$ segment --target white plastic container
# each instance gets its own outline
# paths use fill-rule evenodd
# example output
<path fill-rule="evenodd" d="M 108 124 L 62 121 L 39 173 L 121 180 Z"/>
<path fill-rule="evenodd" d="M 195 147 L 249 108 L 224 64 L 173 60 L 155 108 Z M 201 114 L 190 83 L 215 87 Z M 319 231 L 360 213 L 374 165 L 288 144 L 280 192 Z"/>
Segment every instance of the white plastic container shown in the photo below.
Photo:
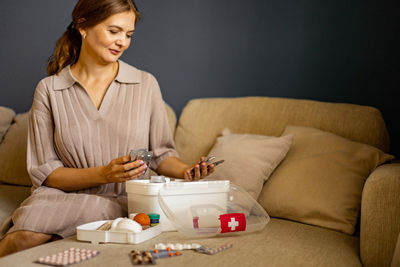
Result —
<path fill-rule="evenodd" d="M 159 193 L 162 188 L 168 188 L 168 205 L 172 207 L 175 210 L 180 211 L 189 210 L 192 206 L 201 205 L 205 203 L 214 203 L 221 207 L 227 207 L 227 203 L 229 188 L 229 180 L 207 181 L 183 182 L 185 181 L 170 181 L 168 178 L 166 183 L 152 183 L 148 180 L 133 180 L 126 182 L 126 187 L 128 198 L 128 210 L 129 214 L 142 212 L 147 213 L 156 213 L 160 214 L 160 223 L 163 231 L 175 231 L 177 230 L 175 226 L 168 218 L 159 204 Z M 206 220 L 202 221 L 207 224 Z M 189 220 L 189 218 L 185 218 L 185 220 Z"/>
<path fill-rule="evenodd" d="M 105 243 L 116 243 L 133 244 L 137 244 L 153 238 L 158 235 L 162 232 L 161 225 L 154 226 L 142 231 L 138 233 L 128 232 L 123 232 L 110 230 L 106 231 L 102 230 L 97 230 L 100 226 L 107 222 L 107 219 L 102 221 L 97 221 L 81 225 L 77 227 L 77 239 L 81 241 L 89 241 L 94 244 Z"/>
<path fill-rule="evenodd" d="M 162 187 L 159 192 L 159 203 L 163 211 L 177 231 L 187 236 L 212 236 L 229 233 L 230 234 L 239 234 L 252 232 L 262 230 L 270 220 L 269 216 L 262 206 L 242 188 L 233 184 L 225 184 L 223 187 L 223 193 L 217 193 L 222 187 L 204 189 L 188 186 L 182 186 L 178 184 L 170 183 Z M 182 199 L 182 195 L 188 196 Z"/>

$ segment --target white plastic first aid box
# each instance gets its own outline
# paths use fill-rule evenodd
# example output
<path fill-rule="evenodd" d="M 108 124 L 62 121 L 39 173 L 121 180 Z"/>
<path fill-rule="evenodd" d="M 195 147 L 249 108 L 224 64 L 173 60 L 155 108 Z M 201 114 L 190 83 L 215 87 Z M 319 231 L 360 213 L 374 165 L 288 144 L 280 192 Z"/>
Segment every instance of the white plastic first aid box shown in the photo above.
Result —
<path fill-rule="evenodd" d="M 161 234 L 161 231 L 172 231 L 176 230 L 187 236 L 212 236 L 229 233 L 237 232 L 237 234 L 246 233 L 262 230 L 270 219 L 264 208 L 242 188 L 231 183 L 227 180 L 215 181 L 209 180 L 195 181 L 197 182 L 171 181 L 167 178 L 165 183 L 153 183 L 148 180 L 134 180 L 126 182 L 126 188 L 128 196 L 128 210 L 130 215 L 137 213 L 155 213 L 160 214 L 160 224 L 149 228 L 138 233 L 113 229 L 113 224 L 118 228 L 119 220 L 130 220 L 122 218 L 118 218 L 112 221 L 110 230 L 105 231 L 97 228 L 109 221 L 99 221 L 86 224 L 77 227 L 77 239 L 94 243 L 126 243 L 135 244 L 143 242 Z"/>
<path fill-rule="evenodd" d="M 228 193 L 230 189 L 230 185 L 229 180 L 205 181 L 184 182 L 183 180 L 170 181 L 170 179 L 166 178 L 167 183 L 151 183 L 150 180 L 133 180 L 126 182 L 126 189 L 128 197 L 128 210 L 129 214 L 134 213 L 156 213 L 160 214 L 160 222 L 163 231 L 173 231 L 180 230 L 175 228 L 174 224 L 170 221 L 160 206 L 160 190 L 162 191 L 161 200 L 168 199 L 168 207 L 178 212 L 192 209 L 211 202 L 219 207 L 219 212 L 226 213 L 228 197 Z M 179 218 L 191 223 L 193 219 L 184 213 L 183 218 Z M 203 221 L 203 225 L 207 225 L 206 218 Z"/>
<path fill-rule="evenodd" d="M 106 231 L 104 230 L 99 230 L 97 229 L 109 220 L 104 220 L 102 221 L 97 221 L 81 225 L 76 228 L 77 232 L 77 240 L 84 241 L 89 241 L 94 244 L 105 243 L 114 243 L 137 244 L 146 241 L 162 233 L 161 225 L 154 226 L 142 231 L 138 233 L 134 233 L 129 231 L 116 231 L 111 229 Z"/>

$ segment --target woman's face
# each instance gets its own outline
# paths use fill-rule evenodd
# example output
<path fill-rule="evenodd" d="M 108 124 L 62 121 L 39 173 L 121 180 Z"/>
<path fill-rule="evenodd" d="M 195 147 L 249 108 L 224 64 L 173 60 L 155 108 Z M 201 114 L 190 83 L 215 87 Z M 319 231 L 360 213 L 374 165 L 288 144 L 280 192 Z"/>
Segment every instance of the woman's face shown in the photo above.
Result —
<path fill-rule="evenodd" d="M 105 64 L 111 63 L 117 61 L 118 59 L 129 46 L 131 41 L 131 38 L 134 32 L 135 26 L 135 14 L 131 11 L 128 12 L 118 13 L 109 17 L 95 26 L 87 29 L 81 29 L 80 31 L 82 35 L 82 44 L 81 53 L 87 53 L 87 55 L 100 61 L 100 63 Z"/>

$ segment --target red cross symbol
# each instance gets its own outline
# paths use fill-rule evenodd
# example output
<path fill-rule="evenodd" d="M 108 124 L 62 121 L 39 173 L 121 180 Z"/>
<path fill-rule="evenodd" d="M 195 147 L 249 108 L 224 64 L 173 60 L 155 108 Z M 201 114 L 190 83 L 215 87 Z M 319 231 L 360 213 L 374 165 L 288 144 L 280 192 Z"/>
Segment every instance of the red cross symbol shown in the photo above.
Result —
<path fill-rule="evenodd" d="M 232 221 L 228 222 L 228 227 L 232 228 L 231 229 L 231 231 L 235 231 L 235 229 L 238 225 L 239 227 L 239 222 L 234 219 L 236 218 L 232 217 L 231 216 L 231 220 Z"/>
<path fill-rule="evenodd" d="M 221 228 L 221 233 L 230 232 L 241 231 L 245 231 L 246 227 L 246 219 L 244 214 L 242 213 L 232 213 L 228 214 L 223 214 L 219 216 Z"/>

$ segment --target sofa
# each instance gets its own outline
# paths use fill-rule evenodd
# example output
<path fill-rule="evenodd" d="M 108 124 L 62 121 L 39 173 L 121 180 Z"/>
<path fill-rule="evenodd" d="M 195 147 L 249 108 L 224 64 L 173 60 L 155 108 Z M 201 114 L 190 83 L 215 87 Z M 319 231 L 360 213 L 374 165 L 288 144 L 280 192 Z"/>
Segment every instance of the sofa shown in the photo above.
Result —
<path fill-rule="evenodd" d="M 400 245 L 398 241 L 400 230 L 400 165 L 388 153 L 390 148 L 389 137 L 382 115 L 377 108 L 359 105 L 284 98 L 258 97 L 240 97 L 236 98 L 208 98 L 191 100 L 184 108 L 178 122 L 174 111 L 166 103 L 166 109 L 177 150 L 183 160 L 192 165 L 202 155 L 206 155 L 214 149 L 225 128 L 236 135 L 280 137 L 291 131 L 294 138 L 293 144 L 274 165 L 254 196 L 272 218 L 261 232 L 232 237 L 244 244 L 240 254 L 223 254 L 216 260 L 212 261 L 215 265 L 228 266 L 234 263 L 256 266 L 389 266 L 400 262 Z M 4 221 L 30 193 L 30 182 L 26 169 L 27 113 L 16 114 L 9 108 L 0 106 L 0 224 Z M 351 184 L 340 180 L 348 174 L 344 171 L 339 172 L 333 183 L 323 190 L 335 190 L 335 203 L 320 204 L 327 193 L 320 194 L 318 188 L 306 182 L 318 183 L 322 179 L 314 176 L 328 177 L 335 166 L 341 166 L 359 157 L 354 164 L 365 169 L 361 174 L 365 176 Z M 345 191 L 354 184 L 359 192 L 350 192 L 353 206 L 345 209 L 352 216 L 351 225 L 336 223 L 341 219 L 330 215 L 330 206 L 340 209 L 347 204 L 342 204 L 341 191 Z M 238 182 L 247 187 L 247 175 L 253 168 L 252 149 L 243 154 L 250 153 L 249 160 L 243 163 Z M 315 171 L 308 173 L 308 167 L 317 168 L 329 153 L 328 164 L 321 172 Z M 192 258 L 194 267 L 206 264 L 207 260 Z M 341 152 L 351 146 L 358 148 L 355 154 Z M 374 164 L 368 165 L 363 157 L 369 153 Z M 301 145 L 318 156 L 305 155 Z M 324 148 L 324 140 L 334 140 L 332 144 Z M 351 165 L 344 170 L 352 173 L 355 167 Z M 297 176 L 304 172 L 308 179 L 301 178 Z M 305 208 L 313 210 L 304 215 Z M 324 151 L 316 151 L 323 146 Z M 307 166 L 313 161 L 317 164 Z M 346 162 L 339 161 L 347 157 Z"/>

